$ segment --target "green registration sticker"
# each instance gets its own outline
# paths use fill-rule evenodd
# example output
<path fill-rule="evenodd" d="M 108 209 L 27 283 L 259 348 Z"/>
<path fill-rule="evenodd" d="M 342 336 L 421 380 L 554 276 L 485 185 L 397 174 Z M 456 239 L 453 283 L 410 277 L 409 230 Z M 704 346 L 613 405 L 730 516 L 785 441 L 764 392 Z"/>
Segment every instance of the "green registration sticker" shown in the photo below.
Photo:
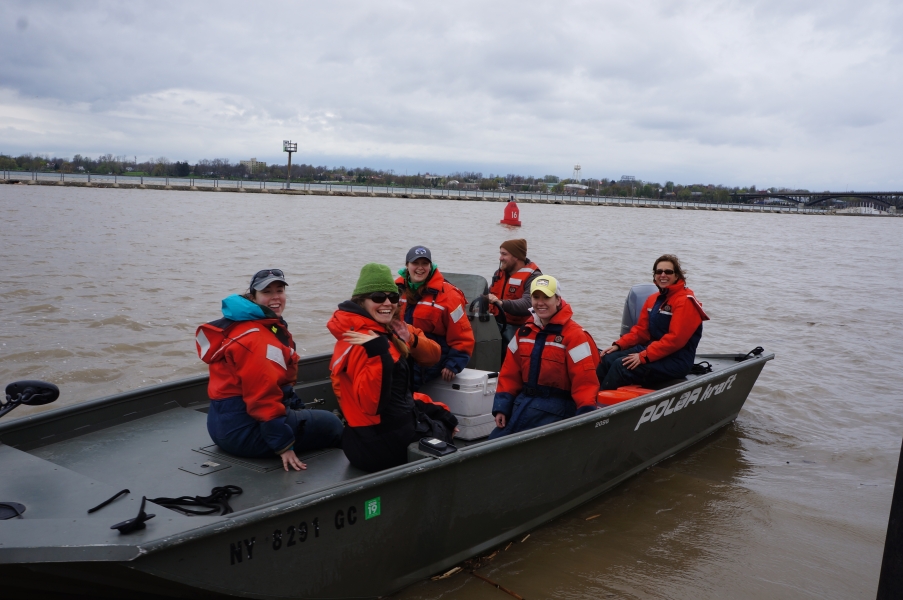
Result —
<path fill-rule="evenodd" d="M 381 514 L 381 507 L 380 496 L 365 502 L 365 520 L 368 520 Z"/>

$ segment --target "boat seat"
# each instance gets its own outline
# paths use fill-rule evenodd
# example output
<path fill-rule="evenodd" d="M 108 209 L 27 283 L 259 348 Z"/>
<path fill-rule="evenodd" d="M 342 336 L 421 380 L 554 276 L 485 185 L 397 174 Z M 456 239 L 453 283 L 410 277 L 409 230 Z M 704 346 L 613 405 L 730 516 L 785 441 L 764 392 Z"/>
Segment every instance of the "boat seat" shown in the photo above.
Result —
<path fill-rule="evenodd" d="M 668 387 L 676 385 L 687 381 L 689 379 L 686 377 L 682 377 L 680 378 L 670 379 L 655 383 L 646 385 L 644 384 L 648 388 L 656 391 L 664 389 Z"/>

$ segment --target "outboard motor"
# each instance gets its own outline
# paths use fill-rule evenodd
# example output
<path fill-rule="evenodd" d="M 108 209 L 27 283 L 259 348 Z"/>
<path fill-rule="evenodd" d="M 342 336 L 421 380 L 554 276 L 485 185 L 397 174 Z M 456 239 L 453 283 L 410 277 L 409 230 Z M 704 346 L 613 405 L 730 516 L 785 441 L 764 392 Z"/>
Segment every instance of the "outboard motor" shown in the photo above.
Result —
<path fill-rule="evenodd" d="M 643 305 L 648 297 L 659 292 L 658 287 L 653 283 L 643 283 L 632 286 L 625 301 L 622 318 L 620 335 L 626 334 L 637 322 Z"/>
<path fill-rule="evenodd" d="M 489 286 L 485 277 L 478 275 L 443 272 L 445 279 L 457 287 L 463 292 L 468 303 L 465 307 L 473 330 L 476 343 L 473 354 L 467 368 L 496 372 L 500 370 L 503 346 L 500 332 L 496 322 L 496 317 L 489 313 L 489 305 L 486 296 L 489 291 Z"/>

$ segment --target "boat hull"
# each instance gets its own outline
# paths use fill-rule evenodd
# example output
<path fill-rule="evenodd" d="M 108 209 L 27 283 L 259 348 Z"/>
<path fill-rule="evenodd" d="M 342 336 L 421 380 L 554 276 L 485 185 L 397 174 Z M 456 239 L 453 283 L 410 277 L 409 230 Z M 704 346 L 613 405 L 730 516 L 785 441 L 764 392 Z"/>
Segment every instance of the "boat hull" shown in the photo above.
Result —
<path fill-rule="evenodd" d="M 184 597 L 204 597 L 213 594 L 258 598 L 364 598 L 384 596 L 518 537 L 600 495 L 626 479 L 688 447 L 735 420 L 769 356 L 753 358 L 639 398 L 541 428 L 463 448 L 449 456 L 420 458 L 400 467 L 348 480 L 315 492 L 257 506 L 185 532 L 140 542 L 132 560 L 85 562 L 16 561 L 13 553 L 2 554 L 6 562 L 26 562 L 30 573 L 41 573 L 45 585 L 69 585 L 68 591 L 110 589 Z"/>
<path fill-rule="evenodd" d="M 626 479 L 710 435 L 736 418 L 765 361 L 758 360 L 689 386 L 677 387 L 624 405 L 495 442 L 471 447 L 442 459 L 428 459 L 330 490 L 300 506 L 273 506 L 265 519 L 236 516 L 229 531 L 138 559 L 130 566 L 143 572 L 206 590 L 230 594 L 242 588 L 250 598 L 363 598 L 388 594 L 519 536 L 600 495 Z M 378 497 L 380 514 L 367 519 L 366 504 Z M 686 403 L 698 389 L 696 400 L 674 411 L 687 392 Z M 291 527 L 295 527 L 295 540 L 287 538 Z"/>

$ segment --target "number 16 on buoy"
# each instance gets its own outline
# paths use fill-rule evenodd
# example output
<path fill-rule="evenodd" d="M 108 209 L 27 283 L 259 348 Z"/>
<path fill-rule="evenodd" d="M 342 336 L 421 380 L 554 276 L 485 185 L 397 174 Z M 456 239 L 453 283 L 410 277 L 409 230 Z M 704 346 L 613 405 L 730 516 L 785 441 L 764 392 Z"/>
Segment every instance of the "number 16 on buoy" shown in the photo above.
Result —
<path fill-rule="evenodd" d="M 506 206 L 504 212 L 504 218 L 499 223 L 512 226 L 521 226 L 522 224 L 519 218 L 519 210 L 518 205 L 514 202 L 513 197 Z"/>

